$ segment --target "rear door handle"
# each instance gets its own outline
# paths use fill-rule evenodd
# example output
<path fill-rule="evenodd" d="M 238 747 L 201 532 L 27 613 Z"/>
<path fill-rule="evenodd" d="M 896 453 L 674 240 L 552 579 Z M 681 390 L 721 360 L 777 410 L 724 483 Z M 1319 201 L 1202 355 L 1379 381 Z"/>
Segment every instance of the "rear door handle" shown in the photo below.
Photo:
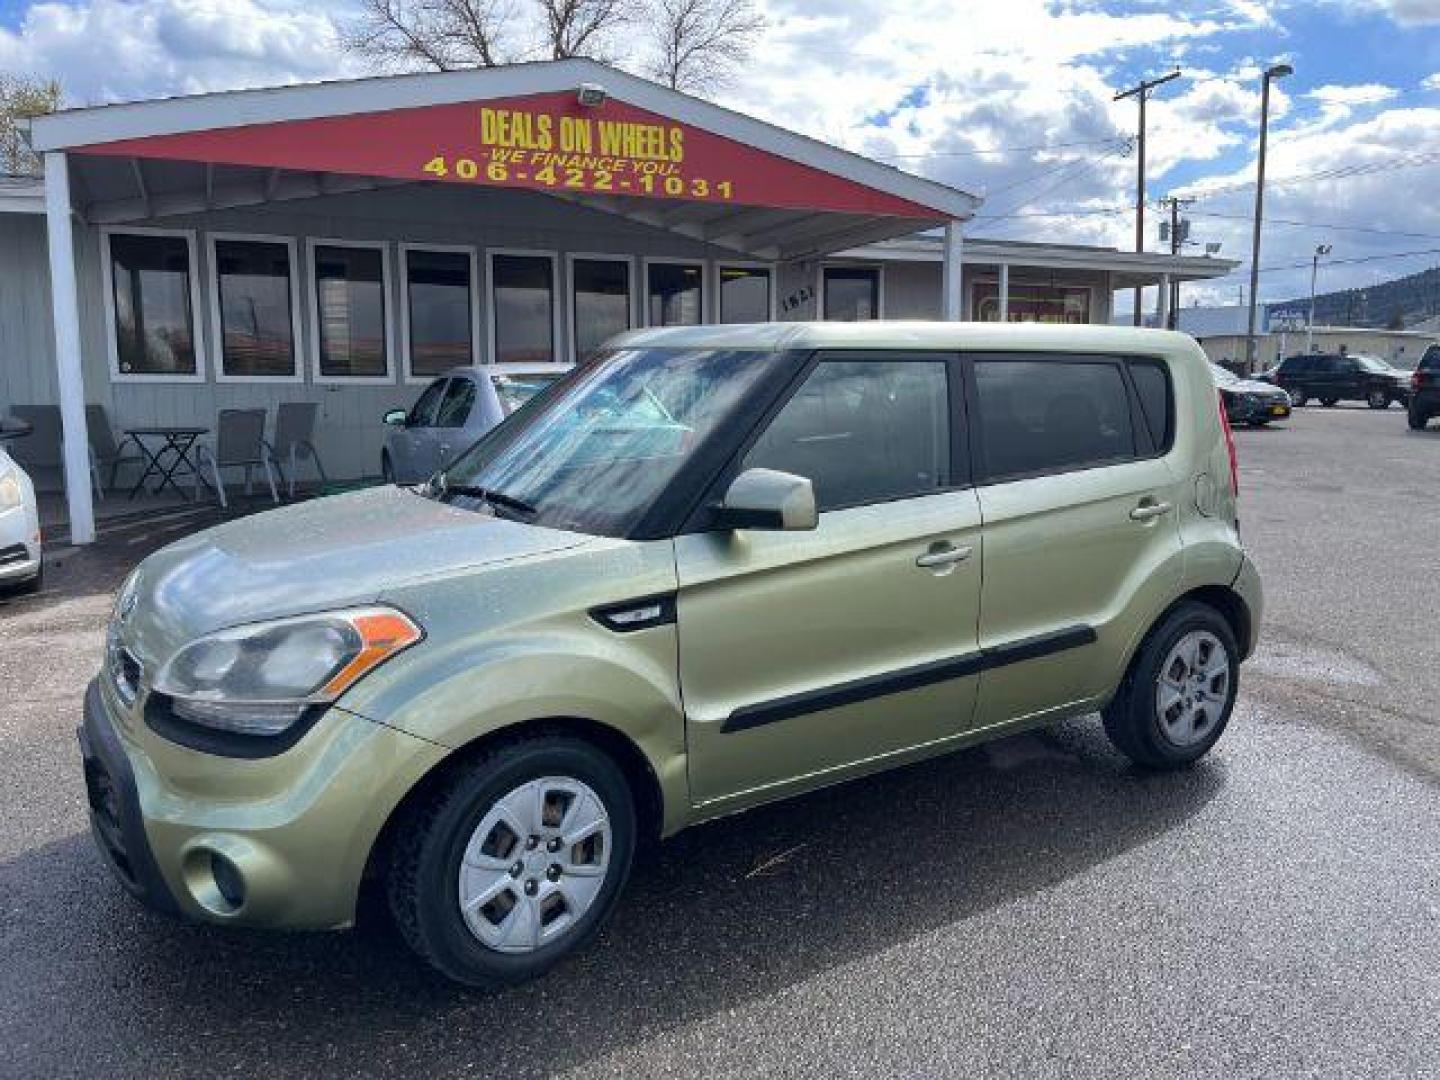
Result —
<path fill-rule="evenodd" d="M 1167 502 L 1145 502 L 1132 509 L 1129 515 L 1132 520 L 1143 522 L 1158 518 L 1170 512 L 1173 506 Z"/>
<path fill-rule="evenodd" d="M 973 548 L 969 546 L 963 546 L 943 545 L 934 547 L 916 558 L 915 563 L 918 568 L 933 568 L 950 566 L 968 559 L 973 553 Z"/>

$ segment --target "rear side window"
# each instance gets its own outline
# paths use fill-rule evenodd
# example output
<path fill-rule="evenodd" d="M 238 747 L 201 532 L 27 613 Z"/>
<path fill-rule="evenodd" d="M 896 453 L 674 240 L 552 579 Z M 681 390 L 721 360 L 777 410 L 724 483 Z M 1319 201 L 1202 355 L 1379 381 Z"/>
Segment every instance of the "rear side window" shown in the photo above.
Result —
<path fill-rule="evenodd" d="M 977 358 L 974 366 L 977 389 L 981 450 L 986 473 L 991 480 L 1076 470 L 1136 457 L 1136 445 L 1128 392 L 1120 364 L 1112 361 L 1040 360 Z"/>
<path fill-rule="evenodd" d="M 1431 346 L 1426 352 L 1419 363 L 1418 369 L 1429 372 L 1434 371 L 1440 371 L 1440 346 Z"/>
<path fill-rule="evenodd" d="M 1308 357 L 1294 356 L 1286 359 L 1281 365 L 1280 370 L 1287 375 L 1299 374 L 1309 371 L 1314 365 L 1314 357 Z"/>
<path fill-rule="evenodd" d="M 1153 445 L 1162 453 L 1168 452 L 1173 440 L 1173 400 L 1168 372 L 1163 362 L 1151 360 L 1132 360 L 1127 362 Z"/>
<path fill-rule="evenodd" d="M 934 493 L 950 485 L 950 412 L 947 363 L 943 360 L 821 361 L 745 455 L 742 468 L 765 467 L 811 479 L 819 510 L 824 511 Z"/>

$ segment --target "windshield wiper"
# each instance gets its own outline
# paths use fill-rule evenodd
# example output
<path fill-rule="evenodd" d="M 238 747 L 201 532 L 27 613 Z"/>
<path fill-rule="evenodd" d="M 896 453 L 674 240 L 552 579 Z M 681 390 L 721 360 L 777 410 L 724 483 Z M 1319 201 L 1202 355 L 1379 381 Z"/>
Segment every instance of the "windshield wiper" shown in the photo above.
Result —
<path fill-rule="evenodd" d="M 533 505 L 517 497 L 496 490 L 474 485 L 462 485 L 446 483 L 442 474 L 438 494 L 442 498 L 449 493 L 482 500 L 497 509 L 504 509 L 532 518 L 538 511 Z"/>

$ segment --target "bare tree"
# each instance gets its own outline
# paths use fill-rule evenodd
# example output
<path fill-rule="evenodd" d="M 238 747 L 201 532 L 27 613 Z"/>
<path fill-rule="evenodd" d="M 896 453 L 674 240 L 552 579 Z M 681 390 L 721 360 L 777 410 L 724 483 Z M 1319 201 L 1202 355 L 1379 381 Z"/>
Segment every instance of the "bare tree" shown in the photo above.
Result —
<path fill-rule="evenodd" d="M 672 88 L 703 92 L 723 83 L 765 30 L 765 20 L 749 0 L 653 0 L 655 56 L 650 66 L 652 75 Z"/>
<path fill-rule="evenodd" d="M 553 60 L 574 57 L 588 57 L 601 60 L 612 59 L 608 54 L 612 34 L 635 18 L 638 8 L 637 0 L 537 0 L 544 21 L 545 49 Z"/>
<path fill-rule="evenodd" d="M 50 113 L 58 109 L 62 97 L 59 82 L 0 74 L 0 173 L 23 174 L 38 174 L 41 170 L 41 164 L 37 156 L 31 152 L 21 135 L 22 122 L 33 117 Z"/>
<path fill-rule="evenodd" d="M 443 71 L 472 67 L 491 67 L 511 61 L 509 31 L 516 14 L 514 0 L 362 0 L 360 17 L 343 31 L 342 39 L 345 47 L 387 66 L 428 67 Z"/>

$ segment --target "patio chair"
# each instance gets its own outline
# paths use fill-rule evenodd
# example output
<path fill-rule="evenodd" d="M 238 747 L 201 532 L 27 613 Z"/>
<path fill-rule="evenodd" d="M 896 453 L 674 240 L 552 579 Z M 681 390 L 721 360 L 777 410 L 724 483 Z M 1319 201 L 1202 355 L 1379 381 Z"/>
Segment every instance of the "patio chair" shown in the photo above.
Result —
<path fill-rule="evenodd" d="M 315 402 L 288 402 L 277 405 L 274 442 L 268 447 L 272 461 L 283 482 L 287 484 L 287 498 L 294 498 L 299 460 L 307 458 L 314 463 L 322 486 L 328 484 L 328 478 L 313 442 L 318 406 Z M 288 461 L 288 469 L 282 466 L 282 461 Z"/>
<path fill-rule="evenodd" d="M 252 472 L 257 465 L 264 469 L 273 501 L 279 503 L 275 477 L 264 436 L 266 410 L 262 409 L 228 409 L 220 410 L 214 451 L 206 444 L 199 444 L 195 451 L 194 487 L 198 498 L 202 470 L 208 465 L 220 505 L 228 510 L 228 502 L 221 473 L 221 469 L 240 468 L 244 470 L 244 491 L 247 496 L 251 493 Z"/>
<path fill-rule="evenodd" d="M 106 488 L 114 489 L 120 467 L 129 463 L 144 464 L 147 458 L 140 452 L 139 444 L 132 436 L 126 435 L 117 442 L 106 409 L 102 404 L 91 403 L 86 406 L 87 429 L 89 444 L 91 481 L 98 499 L 103 499 Z M 101 482 L 101 470 L 109 468 L 108 485 Z M 133 443 L 135 447 L 127 454 L 126 447 Z"/>

